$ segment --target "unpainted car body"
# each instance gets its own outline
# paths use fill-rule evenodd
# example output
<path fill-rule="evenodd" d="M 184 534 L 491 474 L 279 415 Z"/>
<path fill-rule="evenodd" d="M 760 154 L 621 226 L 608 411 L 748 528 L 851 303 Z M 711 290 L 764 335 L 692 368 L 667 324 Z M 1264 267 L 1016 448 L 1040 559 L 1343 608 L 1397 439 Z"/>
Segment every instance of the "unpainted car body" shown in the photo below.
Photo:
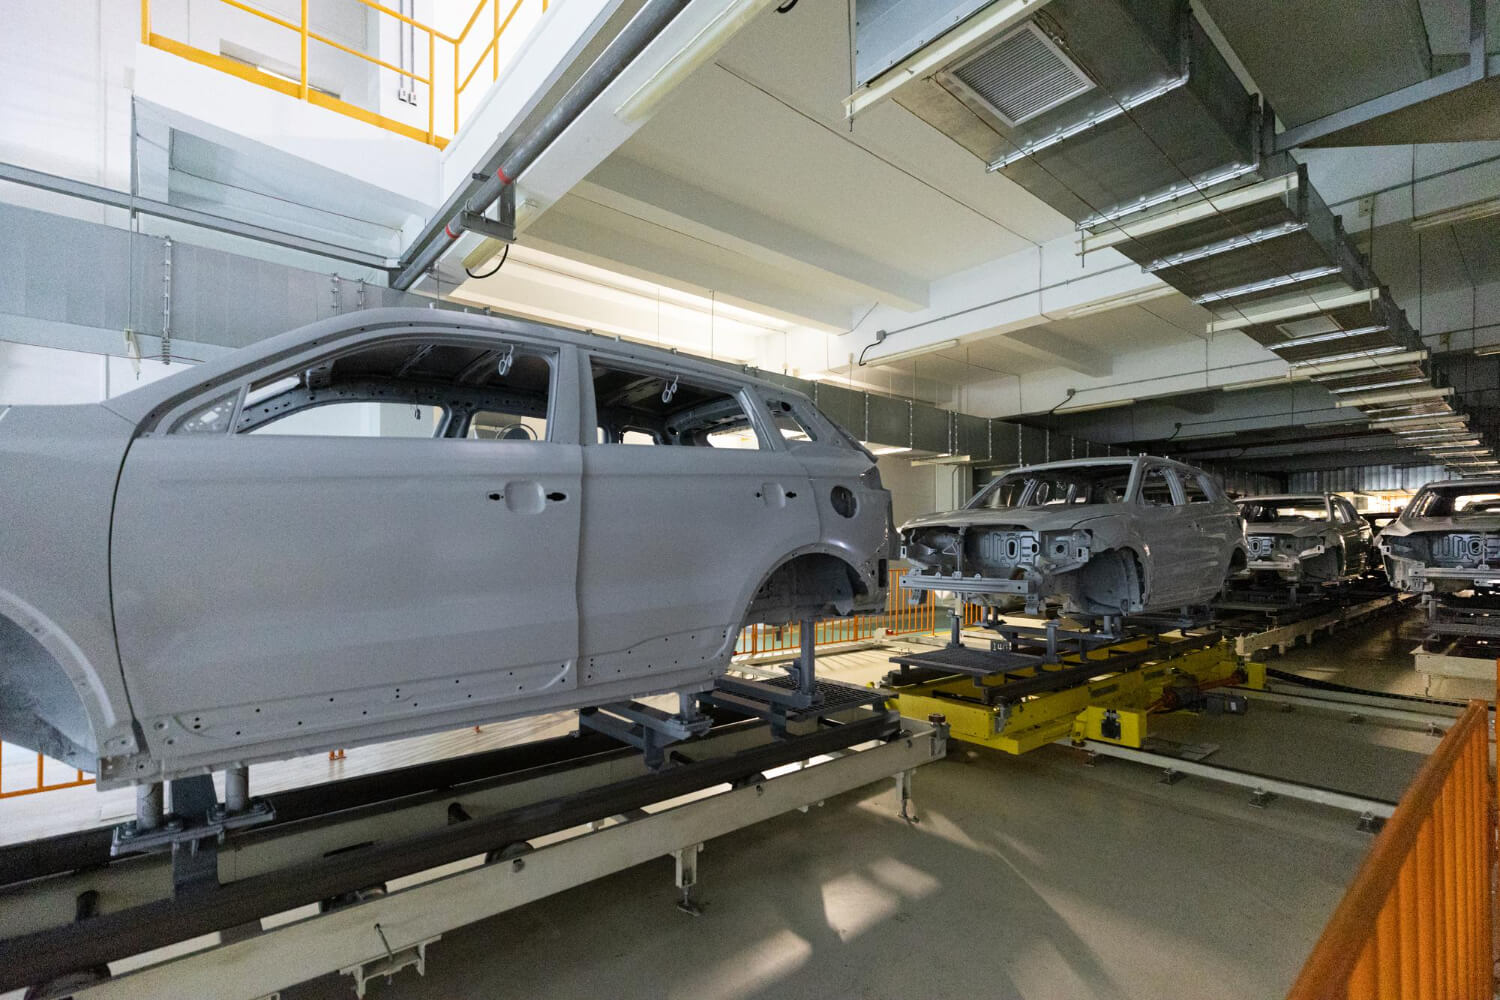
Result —
<path fill-rule="evenodd" d="M 1245 521 L 1245 532 L 1250 561 L 1246 568 L 1249 574 L 1270 577 L 1289 583 L 1325 583 L 1361 576 L 1369 569 L 1373 553 L 1373 531 L 1348 500 L 1333 493 L 1251 497 L 1237 501 Z"/>
<path fill-rule="evenodd" d="M 1035 615 L 1050 601 L 1061 601 L 1069 613 L 1111 615 L 1161 611 L 1206 603 L 1221 590 L 1228 575 L 1244 565 L 1246 558 L 1238 510 L 1206 472 L 1166 459 L 1143 456 L 1132 458 L 1072 460 L 1024 468 L 1001 477 L 980 491 L 962 510 L 917 517 L 902 526 L 903 555 L 910 564 L 903 586 L 962 595 L 969 602 L 1001 607 L 1022 606 Z"/>
<path fill-rule="evenodd" d="M 380 309 L 323 320 L 93 406 L 14 406 L 0 412 L 0 538 L 0 734 L 96 774 L 104 787 L 656 693 L 707 689 L 730 661 L 740 626 L 881 608 L 895 529 L 873 457 L 799 394 L 722 365 L 521 320 L 430 310 Z"/>
<path fill-rule="evenodd" d="M 1436 482 L 1424 486 L 1406 506 L 1400 517 L 1384 528 L 1376 540 L 1391 584 L 1402 592 L 1448 594 L 1470 590 L 1487 591 L 1500 590 L 1500 478 Z"/>

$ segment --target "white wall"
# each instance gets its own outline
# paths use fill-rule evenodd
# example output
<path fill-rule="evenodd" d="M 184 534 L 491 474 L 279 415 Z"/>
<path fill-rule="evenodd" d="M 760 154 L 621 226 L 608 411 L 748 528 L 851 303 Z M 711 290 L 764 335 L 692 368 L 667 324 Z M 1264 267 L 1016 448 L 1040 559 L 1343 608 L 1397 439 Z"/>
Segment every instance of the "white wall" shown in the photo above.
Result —
<path fill-rule="evenodd" d="M 0 405 L 37 405 L 91 403 L 114 397 L 184 369 L 183 363 L 168 365 L 147 358 L 135 363 L 127 359 L 19 344 L 0 342 Z"/>
<path fill-rule="evenodd" d="M 898 526 L 910 518 L 944 508 L 938 507 L 936 487 L 938 477 L 933 466 L 913 466 L 908 458 L 901 455 L 878 456 L 877 463 L 883 486 L 891 492 L 894 518 Z"/>

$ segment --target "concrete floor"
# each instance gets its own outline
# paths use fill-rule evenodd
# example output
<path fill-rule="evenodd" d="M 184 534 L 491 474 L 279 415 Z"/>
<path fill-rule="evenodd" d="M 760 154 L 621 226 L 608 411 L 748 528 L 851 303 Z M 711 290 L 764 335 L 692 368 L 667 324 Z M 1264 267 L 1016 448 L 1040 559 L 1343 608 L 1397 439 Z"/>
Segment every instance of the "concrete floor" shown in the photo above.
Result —
<path fill-rule="evenodd" d="M 899 820 L 895 792 L 885 784 L 845 795 L 807 813 L 785 816 L 708 844 L 699 869 L 706 914 L 694 919 L 675 910 L 671 860 L 665 858 L 447 935 L 430 950 L 426 978 L 408 971 L 371 987 L 371 997 L 653 997 L 710 1000 L 947 997 L 1024 998 L 1237 998 L 1283 996 L 1370 843 L 1347 813 L 1285 800 L 1254 809 L 1244 790 L 1193 779 L 1163 786 L 1152 768 L 1115 761 L 1085 768 L 1077 751 L 1051 746 L 1021 759 L 956 745 L 953 756 L 917 772 L 918 825 Z M 1437 740 L 1429 735 L 1303 710 L 1285 714 L 1258 706 L 1243 718 L 1174 716 L 1159 730 L 1169 738 L 1220 745 L 1209 761 L 1395 800 Z M 1283 658 L 1276 664 L 1394 691 L 1412 683 L 1405 623 L 1381 620 Z M 824 674 L 856 682 L 878 677 L 888 652 L 826 658 Z M 286 1000 L 350 996 L 349 980 L 332 975 L 283 993 Z"/>

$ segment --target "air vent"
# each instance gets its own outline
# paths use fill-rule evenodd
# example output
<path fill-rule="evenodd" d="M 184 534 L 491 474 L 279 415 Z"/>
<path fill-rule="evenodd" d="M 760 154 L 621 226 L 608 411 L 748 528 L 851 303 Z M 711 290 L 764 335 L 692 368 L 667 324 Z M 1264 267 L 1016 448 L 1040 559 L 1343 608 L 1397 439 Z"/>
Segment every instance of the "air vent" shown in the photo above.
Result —
<path fill-rule="evenodd" d="M 956 84 L 970 96 L 995 114 L 1009 127 L 1019 125 L 1092 89 L 1094 85 L 1087 77 L 1034 22 L 1028 22 L 1001 38 L 998 42 L 942 74 L 948 84 Z"/>

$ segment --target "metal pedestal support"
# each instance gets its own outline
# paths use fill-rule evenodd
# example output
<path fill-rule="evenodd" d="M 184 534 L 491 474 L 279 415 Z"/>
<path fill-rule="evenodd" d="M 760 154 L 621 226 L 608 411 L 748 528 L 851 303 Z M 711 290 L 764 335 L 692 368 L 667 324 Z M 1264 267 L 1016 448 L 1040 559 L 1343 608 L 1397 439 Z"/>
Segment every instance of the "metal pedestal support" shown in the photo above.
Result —
<path fill-rule="evenodd" d="M 648 768 L 655 770 L 665 766 L 668 761 L 666 751 L 669 746 L 703 735 L 711 728 L 711 720 L 698 711 L 696 695 L 683 691 L 679 696 L 679 711 L 675 715 L 635 701 L 613 703 L 581 710 L 579 716 L 580 728 L 599 732 L 641 750 Z"/>

